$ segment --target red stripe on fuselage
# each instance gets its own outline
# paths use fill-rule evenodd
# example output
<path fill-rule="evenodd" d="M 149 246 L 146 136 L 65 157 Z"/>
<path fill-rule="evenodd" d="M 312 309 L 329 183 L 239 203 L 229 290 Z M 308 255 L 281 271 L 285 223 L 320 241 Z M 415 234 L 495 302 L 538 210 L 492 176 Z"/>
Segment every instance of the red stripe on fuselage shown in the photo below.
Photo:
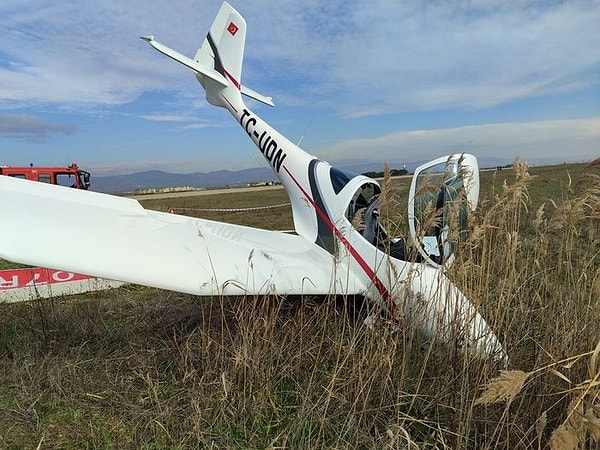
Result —
<path fill-rule="evenodd" d="M 369 278 L 374 284 L 382 296 L 384 300 L 388 305 L 389 313 L 393 313 L 395 306 L 387 289 L 383 282 L 379 279 L 377 275 L 369 265 L 362 257 L 359 253 L 342 234 L 331 220 L 325 211 L 321 210 L 308 193 L 303 188 L 287 168 L 285 165 L 283 168 L 306 198 L 312 205 L 319 216 L 333 232 L 340 241 L 347 249 L 358 263 Z"/>
<path fill-rule="evenodd" d="M 241 90 L 241 84 L 227 71 L 224 67 L 223 70 L 225 74 L 236 87 L 239 90 Z"/>

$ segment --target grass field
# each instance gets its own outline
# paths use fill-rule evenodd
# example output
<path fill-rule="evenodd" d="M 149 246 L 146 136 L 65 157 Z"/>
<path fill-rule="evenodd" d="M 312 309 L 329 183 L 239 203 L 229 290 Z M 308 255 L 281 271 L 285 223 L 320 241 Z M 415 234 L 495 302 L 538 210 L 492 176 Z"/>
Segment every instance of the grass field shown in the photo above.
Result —
<path fill-rule="evenodd" d="M 472 448 L 539 449 L 600 448 L 600 167 L 576 165 L 530 168 L 518 165 L 512 170 L 481 172 L 482 188 L 479 212 L 471 220 L 471 235 L 461 246 L 449 276 L 481 310 L 506 347 L 511 364 L 507 370 L 482 361 L 467 360 L 416 339 L 410 322 L 391 324 L 383 317 L 372 330 L 353 320 L 350 306 L 335 298 L 204 298 L 130 285 L 113 291 L 0 306 L 0 448 L 144 448 L 148 449 L 219 448 Z M 144 207 L 162 210 L 253 207 L 286 203 L 284 190 L 143 201 Z M 289 206 L 248 212 L 214 212 L 185 210 L 191 215 L 272 229 L 292 229 Z M 404 202 L 409 179 L 396 185 L 398 202 Z M 405 219 L 395 217 L 392 225 L 403 230 Z"/>

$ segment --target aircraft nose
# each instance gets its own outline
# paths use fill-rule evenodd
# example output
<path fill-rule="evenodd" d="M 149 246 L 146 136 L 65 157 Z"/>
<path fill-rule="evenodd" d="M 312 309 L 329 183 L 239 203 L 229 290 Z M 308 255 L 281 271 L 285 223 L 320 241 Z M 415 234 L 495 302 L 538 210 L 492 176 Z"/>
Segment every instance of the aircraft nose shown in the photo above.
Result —
<path fill-rule="evenodd" d="M 414 275 L 410 281 L 410 288 L 413 294 L 409 304 L 410 313 L 426 335 L 458 348 L 467 356 L 489 359 L 505 365 L 509 362 L 504 348 L 488 324 L 466 297 L 440 270 L 427 266 Z"/>

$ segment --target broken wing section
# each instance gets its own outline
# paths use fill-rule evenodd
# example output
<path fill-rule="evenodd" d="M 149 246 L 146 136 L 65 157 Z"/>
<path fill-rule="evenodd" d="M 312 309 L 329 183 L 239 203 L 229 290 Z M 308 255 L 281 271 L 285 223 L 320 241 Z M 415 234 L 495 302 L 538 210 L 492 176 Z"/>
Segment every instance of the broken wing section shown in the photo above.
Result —
<path fill-rule="evenodd" d="M 199 295 L 356 293 L 360 286 L 350 289 L 335 281 L 345 277 L 336 275 L 335 259 L 322 249 L 299 236 L 146 210 L 136 200 L 4 177 L 0 177 L 0 200 L 2 207 L 0 226 L 0 258 L 31 265 L 35 265 Z"/>

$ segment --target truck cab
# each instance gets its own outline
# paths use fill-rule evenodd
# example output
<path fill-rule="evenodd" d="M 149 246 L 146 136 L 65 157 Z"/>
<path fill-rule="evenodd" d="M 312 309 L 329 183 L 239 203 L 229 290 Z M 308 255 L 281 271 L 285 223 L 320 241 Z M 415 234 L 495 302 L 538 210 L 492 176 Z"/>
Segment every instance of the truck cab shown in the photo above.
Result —
<path fill-rule="evenodd" d="M 90 173 L 79 168 L 77 164 L 74 163 L 66 167 L 39 167 L 32 165 L 20 167 L 10 166 L 0 166 L 0 175 L 1 175 L 58 185 L 79 189 L 88 190 L 90 186 Z"/>

